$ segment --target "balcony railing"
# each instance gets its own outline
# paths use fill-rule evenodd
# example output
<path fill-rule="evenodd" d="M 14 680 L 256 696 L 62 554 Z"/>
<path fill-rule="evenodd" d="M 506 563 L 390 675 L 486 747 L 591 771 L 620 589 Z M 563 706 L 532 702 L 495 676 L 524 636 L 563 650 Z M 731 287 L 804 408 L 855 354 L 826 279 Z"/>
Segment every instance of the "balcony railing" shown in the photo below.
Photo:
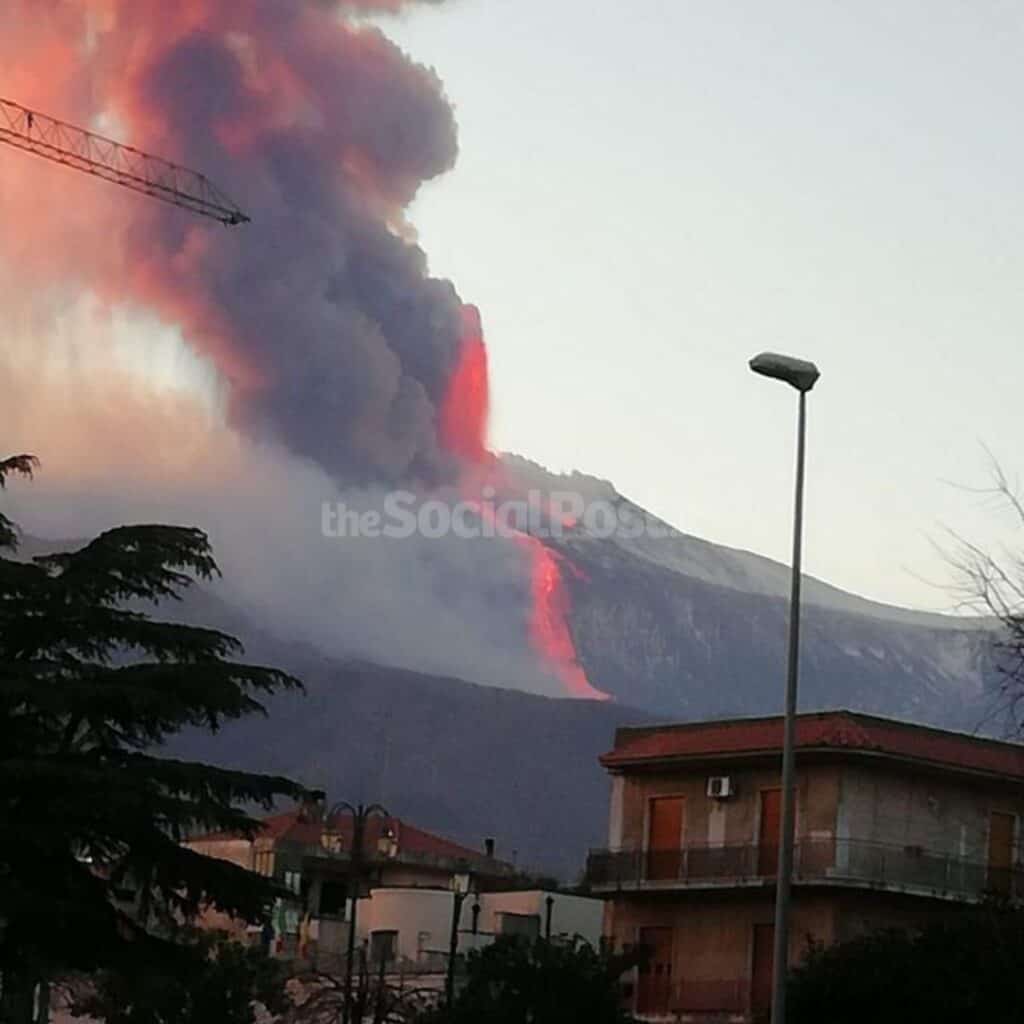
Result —
<path fill-rule="evenodd" d="M 793 877 L 796 882 L 861 886 L 905 890 L 957 899 L 978 900 L 991 891 L 1015 899 L 1024 899 L 1024 868 L 995 868 L 983 863 L 916 847 L 885 844 L 866 840 L 829 838 L 825 839 L 801 839 L 795 844 Z M 600 889 L 633 888 L 708 888 L 772 883 L 776 870 L 777 847 L 749 844 L 741 845 L 689 845 L 675 850 L 594 850 L 589 857 L 587 874 L 590 885 Z"/>

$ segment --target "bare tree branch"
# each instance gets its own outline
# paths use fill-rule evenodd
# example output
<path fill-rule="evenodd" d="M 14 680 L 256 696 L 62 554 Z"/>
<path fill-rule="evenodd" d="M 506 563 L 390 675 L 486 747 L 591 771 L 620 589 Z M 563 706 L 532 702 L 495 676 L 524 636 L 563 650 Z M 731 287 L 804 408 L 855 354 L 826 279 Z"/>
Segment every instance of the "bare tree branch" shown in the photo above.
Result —
<path fill-rule="evenodd" d="M 1024 733 L 1024 720 L 1021 715 L 1024 705 L 1024 545 L 1018 550 L 1003 548 L 991 551 L 951 530 L 946 530 L 952 546 L 939 549 L 954 573 L 952 588 L 960 610 L 970 610 L 991 618 L 998 629 L 992 643 L 996 670 L 1002 678 L 996 702 L 982 724 L 987 724 L 999 716 L 1005 716 L 1015 733 Z M 1024 499 L 1019 482 L 1011 479 L 989 449 L 983 446 L 989 462 L 991 485 L 985 488 L 960 488 L 993 498 L 999 505 L 1012 513 L 1016 526 L 1024 529 Z"/>

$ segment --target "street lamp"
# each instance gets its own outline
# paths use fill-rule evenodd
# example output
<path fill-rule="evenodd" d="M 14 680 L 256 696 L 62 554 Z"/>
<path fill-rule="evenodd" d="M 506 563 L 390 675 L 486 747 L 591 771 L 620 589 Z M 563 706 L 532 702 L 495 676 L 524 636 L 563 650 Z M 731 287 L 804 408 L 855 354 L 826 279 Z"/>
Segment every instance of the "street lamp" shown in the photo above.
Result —
<path fill-rule="evenodd" d="M 794 768 L 795 720 L 797 709 L 803 505 L 806 420 L 806 396 L 821 375 L 814 363 L 766 351 L 751 359 L 749 364 L 752 372 L 790 384 L 799 394 L 793 547 L 786 695 L 784 724 L 780 837 L 776 887 L 771 1015 L 772 1024 L 785 1024 L 791 890 L 793 863 L 795 820 Z"/>
<path fill-rule="evenodd" d="M 453 908 L 450 937 L 449 952 L 445 984 L 445 1008 L 450 1011 L 454 997 L 454 988 L 455 966 L 458 949 L 458 932 L 463 904 L 470 893 L 472 878 L 468 873 L 460 873 L 452 876 L 450 885 L 453 896 Z"/>
<path fill-rule="evenodd" d="M 347 802 L 343 801 L 334 805 L 329 812 L 326 819 L 328 826 L 342 813 L 348 813 L 353 818 L 353 833 L 349 875 L 350 903 L 349 928 L 347 943 L 347 953 L 342 1018 L 343 1024 L 350 1024 L 352 1004 L 352 979 L 355 948 L 359 884 L 362 877 L 365 829 L 368 819 L 374 815 L 389 818 L 388 812 L 379 804 L 363 805 L 354 806 Z"/>

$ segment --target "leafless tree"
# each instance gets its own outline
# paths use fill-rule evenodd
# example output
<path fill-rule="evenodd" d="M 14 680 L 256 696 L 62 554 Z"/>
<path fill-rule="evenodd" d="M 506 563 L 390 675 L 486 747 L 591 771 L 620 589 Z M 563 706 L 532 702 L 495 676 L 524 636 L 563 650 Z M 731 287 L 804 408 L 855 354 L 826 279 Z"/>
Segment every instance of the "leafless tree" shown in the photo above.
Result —
<path fill-rule="evenodd" d="M 369 976 L 366 972 L 361 972 L 358 985 L 353 995 L 354 1006 L 351 1018 L 357 1021 L 371 1021 L 375 1024 L 409 1024 L 419 1018 L 423 1011 L 437 1001 L 438 992 L 437 987 L 423 987 L 395 984 L 386 978 Z M 336 1024 L 341 1021 L 345 995 L 342 976 L 313 970 L 295 977 L 290 983 L 293 1005 L 281 1024 Z"/>
<path fill-rule="evenodd" d="M 989 620 L 993 629 L 992 650 L 994 667 L 1000 678 L 1000 685 L 985 723 L 1002 718 L 1009 732 L 1024 733 L 1024 541 L 1018 546 L 1000 545 L 994 548 L 987 548 L 953 531 L 949 531 L 950 543 L 941 550 L 954 573 L 952 588 L 959 610 L 973 612 Z M 991 482 L 987 487 L 962 489 L 978 495 L 1010 514 L 1015 527 L 1024 530 L 1024 492 L 1019 481 L 1009 477 L 998 461 L 986 450 L 989 459 Z"/>

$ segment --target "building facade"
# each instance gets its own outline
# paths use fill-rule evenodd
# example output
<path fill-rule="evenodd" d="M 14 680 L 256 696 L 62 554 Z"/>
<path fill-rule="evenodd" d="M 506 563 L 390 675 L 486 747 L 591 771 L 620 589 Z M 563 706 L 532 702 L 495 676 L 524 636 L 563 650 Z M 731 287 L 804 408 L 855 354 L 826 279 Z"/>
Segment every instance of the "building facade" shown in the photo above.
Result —
<path fill-rule="evenodd" d="M 360 904 L 357 917 L 359 938 L 367 944 L 372 964 L 387 960 L 389 973 L 425 974 L 440 973 L 446 969 L 453 926 L 457 932 L 457 949 L 460 954 L 482 948 L 502 936 L 512 936 L 529 940 L 544 937 L 556 942 L 569 942 L 581 939 L 595 948 L 600 946 L 603 923 L 602 900 L 565 892 L 537 889 L 507 889 L 473 892 L 459 902 L 450 890 L 394 887 L 373 889 Z"/>
<path fill-rule="evenodd" d="M 623 990 L 630 1008 L 642 1018 L 678 1021 L 751 1020 L 763 1017 L 770 1004 L 774 895 L 779 837 L 782 718 L 762 718 L 618 730 L 614 749 L 600 759 L 612 778 L 608 849 L 592 852 L 587 871 L 592 890 L 606 896 L 605 935 L 618 949 L 645 946 L 651 955 Z M 833 943 L 882 926 L 911 926 L 996 893 L 1015 900 L 1024 896 L 1020 827 L 1024 809 L 1024 747 L 847 712 L 800 715 L 797 720 L 797 815 L 790 962 L 797 963 L 809 942 Z"/>
<path fill-rule="evenodd" d="M 310 802 L 264 820 L 262 829 L 252 840 L 224 832 L 191 838 L 187 844 L 199 853 L 225 860 L 278 881 L 292 896 L 281 900 L 274 916 L 273 949 L 283 955 L 307 960 L 327 971 L 337 967 L 347 948 L 352 894 L 365 898 L 374 889 L 436 890 L 447 896 L 456 877 L 470 876 L 478 887 L 496 887 L 515 877 L 514 866 L 495 857 L 490 842 L 478 851 L 424 830 L 395 817 L 373 816 L 366 822 L 360 857 L 353 859 L 355 836 L 351 815 L 327 816 L 322 800 Z M 208 914 L 206 924 L 231 930 L 239 928 L 234 922 Z M 369 939 L 365 929 L 360 927 L 357 907 L 356 940 Z M 251 937 L 255 942 L 259 934 L 253 929 Z"/>

